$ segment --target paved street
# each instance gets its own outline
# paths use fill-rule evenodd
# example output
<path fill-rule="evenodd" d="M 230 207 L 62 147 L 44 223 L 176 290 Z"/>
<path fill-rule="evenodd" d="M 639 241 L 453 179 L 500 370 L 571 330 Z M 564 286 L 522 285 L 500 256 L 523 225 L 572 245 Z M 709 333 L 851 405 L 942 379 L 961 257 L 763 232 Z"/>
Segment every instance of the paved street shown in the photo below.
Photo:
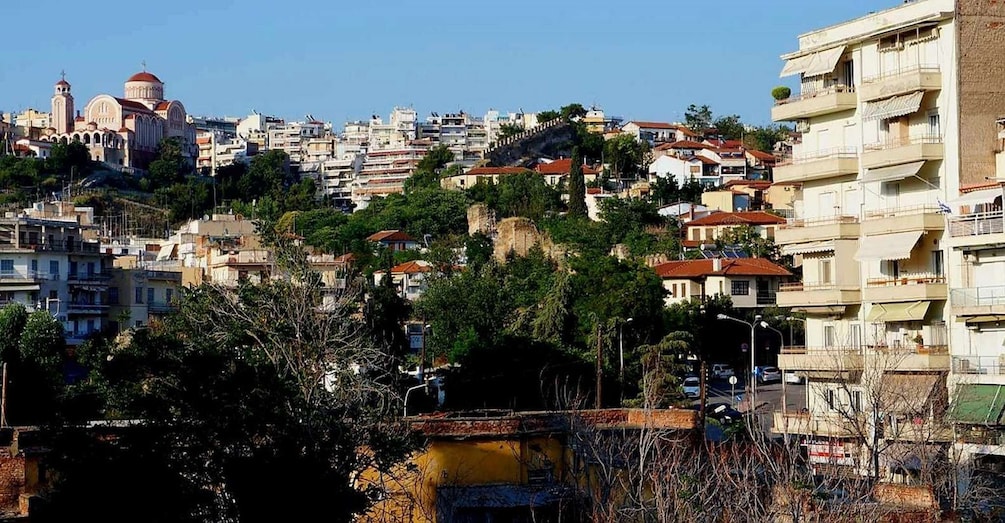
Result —
<path fill-rule="evenodd" d="M 708 381 L 707 403 L 727 402 L 733 404 L 739 410 L 746 410 L 746 403 L 738 405 L 735 396 L 745 394 L 745 383 L 740 379 L 733 390 L 726 379 L 712 379 Z M 757 398 L 758 404 L 768 403 L 759 409 L 768 412 L 781 409 L 783 385 L 776 382 L 757 386 Z M 805 407 L 805 385 L 789 383 L 785 385 L 786 406 L 788 411 L 796 411 Z M 698 405 L 698 399 L 691 404 Z"/>

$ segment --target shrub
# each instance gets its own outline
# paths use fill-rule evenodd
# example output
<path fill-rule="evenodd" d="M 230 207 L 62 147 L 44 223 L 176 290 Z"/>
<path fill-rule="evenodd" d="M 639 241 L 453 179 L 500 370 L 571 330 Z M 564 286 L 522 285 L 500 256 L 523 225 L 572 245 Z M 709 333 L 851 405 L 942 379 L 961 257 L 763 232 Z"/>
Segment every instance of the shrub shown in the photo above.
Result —
<path fill-rule="evenodd" d="M 773 98 L 778 101 L 784 100 L 790 97 L 791 93 L 791 89 L 786 86 L 778 86 L 773 88 L 771 92 Z"/>

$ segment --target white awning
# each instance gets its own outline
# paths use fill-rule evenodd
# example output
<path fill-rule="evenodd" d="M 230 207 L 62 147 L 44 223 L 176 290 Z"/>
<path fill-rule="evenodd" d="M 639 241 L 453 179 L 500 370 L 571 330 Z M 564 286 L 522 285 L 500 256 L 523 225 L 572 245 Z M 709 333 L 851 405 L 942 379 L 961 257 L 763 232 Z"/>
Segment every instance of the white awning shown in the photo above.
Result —
<path fill-rule="evenodd" d="M 920 160 L 919 162 L 880 168 L 869 168 L 862 180 L 866 182 L 889 182 L 902 180 L 911 177 L 916 176 L 925 162 Z"/>
<path fill-rule="evenodd" d="M 810 242 L 786 245 L 781 248 L 782 255 L 788 255 L 803 254 L 823 252 L 834 251 L 835 248 L 833 239 L 824 241 Z"/>
<path fill-rule="evenodd" d="M 161 246 L 156 259 L 159 261 L 173 259 L 177 244 L 173 243 L 166 243 Z"/>
<path fill-rule="evenodd" d="M 844 52 L 846 46 L 842 46 L 795 58 L 788 60 L 782 70 L 780 77 L 785 77 L 793 75 L 802 74 L 808 77 L 822 75 L 834 71 L 838 61 Z"/>
<path fill-rule="evenodd" d="M 40 285 L 36 284 L 28 284 L 26 285 L 6 285 L 0 286 L 0 291 L 7 292 L 25 292 L 40 291 Z"/>
<path fill-rule="evenodd" d="M 861 243 L 859 249 L 854 258 L 857 261 L 876 261 L 909 259 L 911 252 L 923 233 L 919 231 L 868 236 Z"/>
<path fill-rule="evenodd" d="M 948 204 L 953 207 L 957 207 L 967 205 L 971 206 L 981 204 L 988 204 L 993 203 L 995 199 L 1003 197 L 1003 188 L 997 188 L 990 189 L 985 189 L 962 194 L 959 198 L 949 201 Z"/>
<path fill-rule="evenodd" d="M 873 102 L 867 102 L 863 109 L 863 120 L 888 119 L 914 113 L 919 110 L 924 93 L 920 91 L 913 93 L 894 97 Z"/>

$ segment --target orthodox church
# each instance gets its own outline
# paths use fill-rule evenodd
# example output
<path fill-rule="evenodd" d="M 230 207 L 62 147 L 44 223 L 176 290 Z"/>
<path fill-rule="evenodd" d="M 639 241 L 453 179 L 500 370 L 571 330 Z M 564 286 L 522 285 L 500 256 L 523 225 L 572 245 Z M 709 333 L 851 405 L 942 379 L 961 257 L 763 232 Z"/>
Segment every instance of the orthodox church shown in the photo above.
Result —
<path fill-rule="evenodd" d="M 196 151 L 195 128 L 188 123 L 186 110 L 180 101 L 164 99 L 164 84 L 157 76 L 144 70 L 133 75 L 125 81 L 123 98 L 101 93 L 93 97 L 81 111 L 76 111 L 70 85 L 63 76 L 54 86 L 54 94 L 51 100 L 51 127 L 45 130 L 42 139 L 54 143 L 68 143 L 77 141 L 88 147 L 93 160 L 127 168 L 144 169 L 155 159 L 158 146 L 163 138 L 177 137 L 181 141 L 183 154 L 194 160 Z"/>

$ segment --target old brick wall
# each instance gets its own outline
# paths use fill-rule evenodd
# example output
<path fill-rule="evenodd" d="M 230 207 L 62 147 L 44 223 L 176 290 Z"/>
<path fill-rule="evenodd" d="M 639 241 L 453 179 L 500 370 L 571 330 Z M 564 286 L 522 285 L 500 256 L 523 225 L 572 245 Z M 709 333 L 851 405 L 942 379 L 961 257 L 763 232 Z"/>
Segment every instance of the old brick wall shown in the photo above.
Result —
<path fill-rule="evenodd" d="M 994 151 L 998 147 L 996 119 L 1005 116 L 1005 0 L 957 0 L 957 52 L 959 59 L 958 81 L 960 134 L 959 154 L 960 158 L 960 186 L 986 182 L 985 177 L 995 177 L 995 162 Z M 947 155 L 958 151 L 946 151 Z"/>
<path fill-rule="evenodd" d="M 25 458 L 21 456 L 12 456 L 8 448 L 0 448 L 0 512 L 20 512 L 20 497 L 25 488 Z"/>

